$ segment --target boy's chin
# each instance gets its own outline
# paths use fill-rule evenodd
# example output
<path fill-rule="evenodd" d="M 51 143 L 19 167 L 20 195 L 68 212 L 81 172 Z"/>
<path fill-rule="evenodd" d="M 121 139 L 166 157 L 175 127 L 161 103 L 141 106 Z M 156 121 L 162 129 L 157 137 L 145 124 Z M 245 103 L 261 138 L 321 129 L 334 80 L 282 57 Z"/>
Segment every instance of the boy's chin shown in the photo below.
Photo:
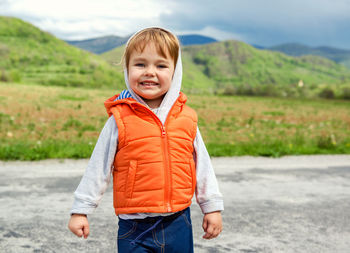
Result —
<path fill-rule="evenodd" d="M 165 95 L 166 94 L 159 96 L 154 97 L 156 96 L 140 96 L 142 99 L 146 101 L 146 100 L 149 101 L 163 99 Z"/>
<path fill-rule="evenodd" d="M 135 93 L 143 99 L 146 100 L 154 100 L 163 99 L 166 93 L 162 94 L 163 95 L 155 94 L 149 93 L 151 94 L 143 93 Z"/>

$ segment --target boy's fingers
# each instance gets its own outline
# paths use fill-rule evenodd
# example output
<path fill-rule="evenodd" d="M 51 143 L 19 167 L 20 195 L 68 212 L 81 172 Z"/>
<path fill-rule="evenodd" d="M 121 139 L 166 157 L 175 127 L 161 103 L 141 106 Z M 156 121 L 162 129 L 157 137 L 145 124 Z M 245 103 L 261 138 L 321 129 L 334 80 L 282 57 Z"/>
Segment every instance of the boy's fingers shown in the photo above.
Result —
<path fill-rule="evenodd" d="M 89 225 L 85 225 L 83 229 L 84 238 L 86 239 L 89 235 Z"/>
<path fill-rule="evenodd" d="M 75 234 L 79 237 L 81 237 L 83 234 L 83 230 L 81 229 L 77 229 L 75 232 Z"/>
<path fill-rule="evenodd" d="M 215 238 L 221 233 L 221 229 L 219 228 L 215 228 L 215 230 L 212 226 L 211 228 L 208 228 L 206 234 L 202 237 L 205 239 L 211 239 Z"/>
<path fill-rule="evenodd" d="M 203 238 L 208 239 L 210 239 L 214 231 L 214 230 L 213 226 L 211 226 L 209 225 L 206 230 L 206 233 L 203 237 Z"/>
<path fill-rule="evenodd" d="M 203 221 L 202 227 L 205 232 L 207 231 L 208 222 L 205 218 Z"/>
<path fill-rule="evenodd" d="M 212 236 L 208 233 L 206 233 L 204 237 L 206 239 L 210 239 L 211 237 Z"/>
<path fill-rule="evenodd" d="M 209 233 L 207 233 L 202 237 L 205 239 L 212 239 L 213 237 L 213 235 Z"/>
<path fill-rule="evenodd" d="M 207 227 L 207 231 L 209 234 L 213 234 L 214 230 L 214 226 L 209 224 L 208 229 Z"/>
<path fill-rule="evenodd" d="M 215 229 L 213 234 L 213 238 L 217 237 L 219 235 L 221 231 L 220 232 L 220 228 L 216 228 L 218 229 Z"/>

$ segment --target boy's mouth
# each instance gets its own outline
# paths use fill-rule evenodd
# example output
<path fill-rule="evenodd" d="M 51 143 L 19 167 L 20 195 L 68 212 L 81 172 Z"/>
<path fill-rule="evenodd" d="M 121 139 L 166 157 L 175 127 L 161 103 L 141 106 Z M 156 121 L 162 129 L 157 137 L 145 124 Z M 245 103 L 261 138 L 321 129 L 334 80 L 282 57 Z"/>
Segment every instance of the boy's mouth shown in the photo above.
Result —
<path fill-rule="evenodd" d="M 140 82 L 141 85 L 148 87 L 160 85 L 158 83 L 150 81 L 143 81 L 145 82 Z"/>

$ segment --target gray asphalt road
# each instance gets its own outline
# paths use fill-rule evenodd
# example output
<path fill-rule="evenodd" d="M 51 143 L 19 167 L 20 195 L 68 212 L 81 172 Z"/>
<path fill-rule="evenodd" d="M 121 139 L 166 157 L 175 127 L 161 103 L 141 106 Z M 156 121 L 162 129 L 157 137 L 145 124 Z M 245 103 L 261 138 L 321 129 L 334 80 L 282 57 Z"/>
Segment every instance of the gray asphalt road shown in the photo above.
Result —
<path fill-rule="evenodd" d="M 213 162 L 221 189 L 225 199 L 224 230 L 218 239 L 207 241 L 201 238 L 203 233 L 201 227 L 202 215 L 196 203 L 192 205 L 192 218 L 194 230 L 195 252 L 331 252 L 350 252 L 350 156 L 295 156 L 276 159 L 244 157 L 234 158 L 214 158 Z M 88 160 L 47 160 L 38 162 L 0 162 L 0 252 L 115 252 L 116 246 L 117 220 L 112 209 L 112 196 L 110 187 L 105 195 L 99 208 L 89 218 L 91 229 L 90 237 L 86 240 L 76 237 L 68 231 L 67 224 L 74 191 L 84 171 Z"/>

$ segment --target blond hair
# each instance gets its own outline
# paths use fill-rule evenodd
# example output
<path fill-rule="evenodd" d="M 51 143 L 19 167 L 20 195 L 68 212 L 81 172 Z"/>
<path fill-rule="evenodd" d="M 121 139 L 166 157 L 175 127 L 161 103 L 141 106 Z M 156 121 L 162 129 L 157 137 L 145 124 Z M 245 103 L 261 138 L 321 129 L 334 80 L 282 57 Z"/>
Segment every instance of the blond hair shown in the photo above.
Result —
<path fill-rule="evenodd" d="M 149 42 L 153 42 L 154 43 L 158 53 L 163 57 L 167 58 L 167 51 L 170 56 L 174 61 L 174 66 L 176 66 L 177 59 L 178 59 L 180 43 L 177 37 L 168 31 L 161 28 L 151 27 L 153 28 L 147 28 L 142 30 L 137 33 L 131 38 L 126 46 L 122 60 L 124 64 L 124 66 L 128 69 L 131 53 L 135 50 L 142 53 L 144 49 Z"/>

